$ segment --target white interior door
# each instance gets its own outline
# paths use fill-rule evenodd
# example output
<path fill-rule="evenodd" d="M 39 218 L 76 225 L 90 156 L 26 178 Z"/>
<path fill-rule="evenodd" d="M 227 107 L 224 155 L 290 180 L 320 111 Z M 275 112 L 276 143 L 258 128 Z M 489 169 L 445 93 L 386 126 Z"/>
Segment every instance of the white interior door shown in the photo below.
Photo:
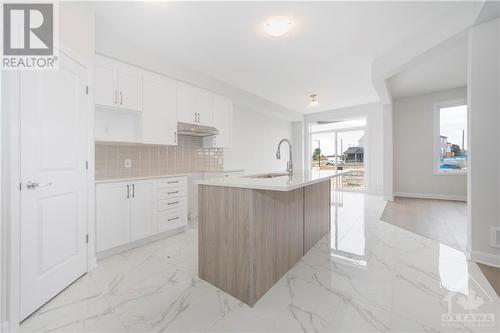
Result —
<path fill-rule="evenodd" d="M 65 55 L 61 53 L 59 70 L 51 71 L 24 71 L 20 75 L 21 159 L 21 240 L 20 273 L 20 307 L 21 319 L 25 318 L 87 271 L 87 188 L 86 184 L 87 124 L 88 101 L 85 90 L 88 79 L 86 69 Z"/>

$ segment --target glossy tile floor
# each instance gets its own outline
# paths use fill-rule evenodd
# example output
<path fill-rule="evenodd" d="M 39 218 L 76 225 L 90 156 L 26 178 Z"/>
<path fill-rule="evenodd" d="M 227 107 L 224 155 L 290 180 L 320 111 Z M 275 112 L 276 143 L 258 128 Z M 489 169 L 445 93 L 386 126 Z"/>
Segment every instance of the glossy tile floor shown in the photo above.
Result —
<path fill-rule="evenodd" d="M 385 203 L 377 198 L 357 193 L 334 193 L 332 209 L 332 229 L 330 234 L 321 241 L 298 263 L 252 308 L 197 278 L 197 229 L 191 229 L 185 233 L 138 248 L 102 261 L 97 269 L 83 277 L 25 321 L 21 327 L 22 331 L 51 332 L 77 332 L 82 331 L 105 332 L 362 332 L 450 332 L 499 331 L 500 301 L 475 263 L 467 262 L 462 252 L 379 220 Z"/>

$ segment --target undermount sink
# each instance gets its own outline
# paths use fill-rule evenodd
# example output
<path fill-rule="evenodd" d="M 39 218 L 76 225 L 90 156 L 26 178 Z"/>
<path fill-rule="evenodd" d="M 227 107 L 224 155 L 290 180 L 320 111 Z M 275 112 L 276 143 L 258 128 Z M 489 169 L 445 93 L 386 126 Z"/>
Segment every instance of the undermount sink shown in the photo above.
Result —
<path fill-rule="evenodd" d="M 274 178 L 279 177 L 286 176 L 289 174 L 287 173 L 268 173 L 264 174 L 260 174 L 256 175 L 246 176 L 246 178 L 254 178 L 263 179 Z"/>

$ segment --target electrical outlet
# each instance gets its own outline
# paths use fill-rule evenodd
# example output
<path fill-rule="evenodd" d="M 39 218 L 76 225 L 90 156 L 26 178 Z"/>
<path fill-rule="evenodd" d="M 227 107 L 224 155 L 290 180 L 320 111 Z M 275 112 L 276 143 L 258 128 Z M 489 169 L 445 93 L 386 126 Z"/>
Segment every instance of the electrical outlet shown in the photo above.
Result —
<path fill-rule="evenodd" d="M 491 246 L 493 247 L 500 248 L 500 228 L 496 227 L 492 227 L 491 230 Z"/>
<path fill-rule="evenodd" d="M 131 168 L 132 166 L 132 162 L 130 158 L 126 158 L 128 159 L 125 159 L 125 168 Z"/>

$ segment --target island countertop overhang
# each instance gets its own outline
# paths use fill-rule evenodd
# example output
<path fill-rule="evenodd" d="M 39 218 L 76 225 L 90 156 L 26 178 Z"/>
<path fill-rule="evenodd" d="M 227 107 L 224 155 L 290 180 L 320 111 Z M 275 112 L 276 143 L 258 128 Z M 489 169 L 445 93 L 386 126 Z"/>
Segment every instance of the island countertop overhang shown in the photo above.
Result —
<path fill-rule="evenodd" d="M 273 178 L 254 178 L 251 176 L 231 177 L 203 180 L 197 182 L 197 184 L 202 185 L 240 188 L 260 190 L 279 191 L 289 191 L 293 190 L 321 182 L 325 180 L 346 174 L 353 170 L 320 170 L 314 169 L 312 170 L 300 171 L 294 172 L 291 177 L 287 175 Z"/>

